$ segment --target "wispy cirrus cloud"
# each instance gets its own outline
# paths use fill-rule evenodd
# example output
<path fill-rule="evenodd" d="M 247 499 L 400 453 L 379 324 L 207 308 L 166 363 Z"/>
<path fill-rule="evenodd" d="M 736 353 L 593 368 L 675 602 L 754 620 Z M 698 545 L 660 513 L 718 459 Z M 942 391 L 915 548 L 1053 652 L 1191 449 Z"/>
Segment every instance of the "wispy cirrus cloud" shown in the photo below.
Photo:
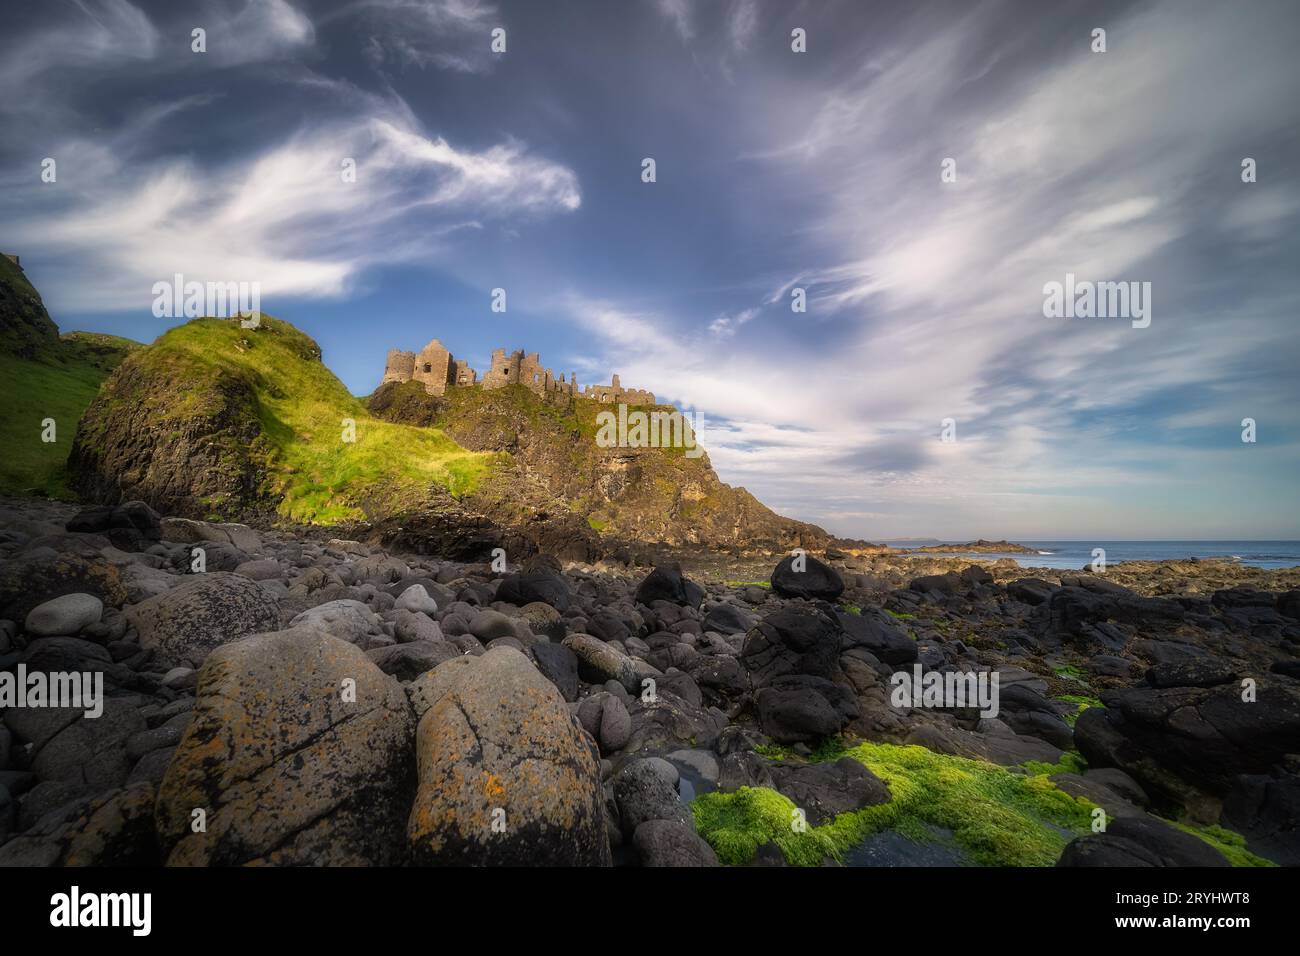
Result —
<path fill-rule="evenodd" d="M 1178 521 L 1268 524 L 1235 496 L 1232 484 L 1258 467 L 1236 439 L 1243 408 L 1277 416 L 1296 435 L 1296 385 L 1262 387 L 1246 370 L 1298 355 L 1286 310 L 1296 304 L 1275 246 L 1257 245 L 1252 280 L 1243 283 L 1229 264 L 1252 234 L 1295 248 L 1296 209 L 1286 185 L 1243 186 L 1238 161 L 1281 136 L 1298 121 L 1286 48 L 1298 31 L 1281 4 L 1261 4 L 1250 19 L 1207 4 L 1192 19 L 1179 4 L 1157 2 L 1107 20 L 1113 52 L 1093 55 L 1083 28 L 1069 53 L 1010 68 L 1056 22 L 1009 27 L 1002 7 L 992 3 L 946 19 L 921 14 L 867 55 L 847 79 L 819 92 L 819 107 L 779 145 L 747 154 L 768 174 L 766 197 L 789 188 L 809 213 L 792 228 L 800 267 L 769 296 L 718 317 L 676 349 L 669 371 L 610 340 L 611 356 L 631 379 L 724 418 L 710 453 L 726 474 L 807 517 L 848 488 L 884 534 L 1028 534 L 1068 499 L 1072 530 L 1123 535 L 1134 515 L 1116 500 L 1158 498 L 1164 488 L 1193 518 L 1146 518 L 1143 533 L 1179 534 Z M 1127 322 L 1045 320 L 1042 285 L 1069 272 L 1082 278 L 1151 280 L 1157 316 L 1151 329 L 1133 330 Z M 737 111 L 757 125 L 796 115 L 804 97 L 758 79 L 753 89 L 766 103 Z M 1217 453 L 1178 430 L 1193 423 L 1225 437 Z M 1215 460 L 1225 480 L 1186 483 L 1175 477 Z M 807 289 L 809 312 L 791 315 L 787 297 L 795 285 Z M 939 442 L 940 421 L 958 422 L 958 442 Z M 941 182 L 940 161 L 956 159 L 957 183 Z M 1285 440 L 1269 450 L 1274 462 L 1296 452 Z M 673 319 L 666 313 L 645 324 L 662 331 Z M 1255 64 L 1245 82 L 1233 79 L 1247 60 Z M 1058 511 L 1050 534 L 1068 531 Z M 1205 270 L 1213 248 L 1222 271 Z"/>
<path fill-rule="evenodd" d="M 179 272 L 197 279 L 259 282 L 265 296 L 338 297 L 371 264 L 435 260 L 449 233 L 504 217 L 539 216 L 573 211 L 582 203 L 576 176 L 567 168 L 532 155 L 522 144 L 508 142 L 477 151 L 460 149 L 411 125 L 400 110 L 305 128 L 279 143 L 220 164 L 201 166 L 188 158 L 136 156 L 124 135 L 118 151 L 87 140 L 68 141 L 55 150 L 65 170 L 93 161 L 96 173 L 50 190 L 37 184 L 19 192 L 7 189 L 2 201 L 13 242 L 34 254 L 53 248 L 75 253 L 76 269 L 61 277 L 49 298 L 60 307 L 90 312 L 147 307 L 151 284 Z M 355 182 L 343 179 L 344 160 L 355 162 Z"/>
<path fill-rule="evenodd" d="M 357 20 L 368 33 L 364 49 L 367 60 L 377 69 L 432 68 L 469 73 L 486 72 L 491 66 L 490 34 L 493 28 L 504 26 L 497 5 L 481 0 L 363 0 L 342 10 L 340 15 Z"/>

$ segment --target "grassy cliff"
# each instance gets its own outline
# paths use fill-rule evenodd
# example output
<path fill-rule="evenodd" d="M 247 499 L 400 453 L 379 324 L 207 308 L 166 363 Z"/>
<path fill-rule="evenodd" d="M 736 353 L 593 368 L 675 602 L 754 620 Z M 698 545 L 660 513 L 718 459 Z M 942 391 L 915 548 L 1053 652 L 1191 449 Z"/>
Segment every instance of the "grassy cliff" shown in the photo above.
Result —
<path fill-rule="evenodd" d="M 70 497 L 65 466 L 79 419 L 110 372 L 140 345 L 124 338 L 76 331 L 60 337 L 37 292 L 20 269 L 6 258 L 0 257 L 0 378 L 4 391 L 4 414 L 0 418 L 0 493 Z M 43 423 L 53 420 L 52 433 Z"/>
<path fill-rule="evenodd" d="M 141 497 L 180 512 L 213 517 L 235 517 L 262 510 L 296 522 L 333 524 L 393 513 L 421 504 L 434 489 L 460 496 L 472 491 L 496 461 L 496 456 L 468 451 L 438 430 L 388 422 L 375 418 L 322 363 L 317 343 L 289 324 L 263 315 L 259 328 L 245 329 L 236 319 L 197 319 L 172 329 L 121 365 L 86 412 L 71 461 L 77 488 L 90 498 Z"/>

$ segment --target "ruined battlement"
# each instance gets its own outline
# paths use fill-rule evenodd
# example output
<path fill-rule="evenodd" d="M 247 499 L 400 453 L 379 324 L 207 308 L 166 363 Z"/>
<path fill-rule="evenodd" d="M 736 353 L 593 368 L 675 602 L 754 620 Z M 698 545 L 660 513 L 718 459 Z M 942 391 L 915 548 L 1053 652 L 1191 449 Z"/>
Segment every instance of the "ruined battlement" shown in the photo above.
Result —
<path fill-rule="evenodd" d="M 583 388 L 578 385 L 575 372 L 567 380 L 541 364 L 539 353 L 519 350 L 508 353 L 502 348 L 493 351 L 489 368 L 480 379 L 477 372 L 464 360 L 457 360 L 438 339 L 434 337 L 419 353 L 394 349 L 388 352 L 382 383 L 418 380 L 430 395 L 445 395 L 448 388 L 477 386 L 488 389 L 520 384 L 543 397 L 580 397 L 604 403 L 622 403 L 636 405 L 654 405 L 656 397 L 649 390 L 622 388 L 618 374 L 613 374 L 610 385 L 593 385 Z"/>

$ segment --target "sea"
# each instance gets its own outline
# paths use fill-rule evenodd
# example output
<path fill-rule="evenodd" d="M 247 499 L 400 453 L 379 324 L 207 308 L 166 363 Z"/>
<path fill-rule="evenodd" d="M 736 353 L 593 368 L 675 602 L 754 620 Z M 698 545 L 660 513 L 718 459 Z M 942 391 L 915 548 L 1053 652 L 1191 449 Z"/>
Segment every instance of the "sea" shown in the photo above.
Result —
<path fill-rule="evenodd" d="M 1035 549 L 1036 554 L 984 552 L 979 553 L 965 552 L 955 545 L 951 555 L 985 559 L 1010 558 L 1025 567 L 1043 567 L 1055 569 L 1078 570 L 1092 563 L 1094 548 L 1104 548 L 1107 565 L 1131 561 L 1170 561 L 1191 558 L 1220 558 L 1237 561 L 1245 565 L 1268 569 L 1287 568 L 1300 565 L 1300 541 L 1208 541 L 1174 540 L 1092 541 L 1071 540 L 1067 541 L 1020 541 L 1016 543 Z M 885 542 L 892 547 L 905 548 L 926 547 L 944 542 L 914 540 Z"/>

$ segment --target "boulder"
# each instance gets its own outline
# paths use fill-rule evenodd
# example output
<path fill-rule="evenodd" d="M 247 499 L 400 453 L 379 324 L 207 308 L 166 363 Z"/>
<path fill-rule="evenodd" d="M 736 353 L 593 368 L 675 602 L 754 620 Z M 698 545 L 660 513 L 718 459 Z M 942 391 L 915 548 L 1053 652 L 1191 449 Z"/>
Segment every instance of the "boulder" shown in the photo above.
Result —
<path fill-rule="evenodd" d="M 661 600 L 684 606 L 699 607 L 705 592 L 697 585 L 684 576 L 680 567 L 676 562 L 655 567 L 640 583 L 635 593 L 635 602 L 648 606 L 655 601 Z"/>
<path fill-rule="evenodd" d="M 26 619 L 31 610 L 50 599 L 73 593 L 87 593 L 99 598 L 107 605 L 120 606 L 132 597 L 122 568 L 105 561 L 96 549 L 88 549 L 88 555 L 41 550 L 25 556 L 8 558 L 0 562 L 0 619 L 20 622 Z"/>
<path fill-rule="evenodd" d="M 1036 606 L 1040 605 L 1047 601 L 1055 587 L 1047 582 L 1036 578 L 1022 578 L 1011 582 L 1006 585 L 1008 596 L 1025 604 Z"/>
<path fill-rule="evenodd" d="M 714 867 L 719 865 L 715 852 L 695 831 L 692 825 L 665 819 L 646 820 L 635 830 L 632 842 L 642 866 L 649 867 Z"/>
<path fill-rule="evenodd" d="M 563 645 L 576 656 L 579 676 L 589 683 L 603 684 L 608 680 L 615 680 L 631 693 L 639 693 L 641 678 L 633 660 L 612 646 L 586 634 L 573 634 L 564 639 Z"/>
<path fill-rule="evenodd" d="M 739 659 L 747 670 L 752 684 L 756 687 L 788 674 L 805 674 L 829 679 L 837 675 L 842 633 L 838 622 L 824 611 L 811 607 L 790 606 L 769 614 L 746 635 Z"/>
<path fill-rule="evenodd" d="M 837 734 L 858 715 L 857 702 L 850 691 L 825 679 L 803 675 L 787 675 L 758 690 L 755 700 L 756 709 L 763 732 L 779 743 L 814 742 Z"/>
<path fill-rule="evenodd" d="M 610 857 L 598 758 L 594 744 L 570 714 L 559 692 L 520 652 L 500 646 L 462 666 L 420 720 L 417 736 L 418 786 L 406 829 L 414 861 L 426 864 L 529 865 L 609 865 Z"/>
<path fill-rule="evenodd" d="M 317 629 L 349 643 L 363 645 L 367 635 L 379 629 L 378 619 L 374 612 L 363 602 L 350 599 L 342 599 L 329 601 L 299 613 L 289 621 L 289 628 L 307 627 Z"/>
<path fill-rule="evenodd" d="M 942 574 L 920 576 L 909 583 L 909 590 L 922 594 L 945 595 L 955 595 L 964 583 L 956 572 L 950 572 Z"/>
<path fill-rule="evenodd" d="M 1137 687 L 1103 694 L 1104 708 L 1089 708 L 1080 715 L 1075 727 L 1075 743 L 1090 765 L 1117 767 L 1133 776 L 1145 789 L 1182 802 L 1190 796 L 1185 781 L 1202 791 L 1219 796 L 1226 795 L 1241 774 L 1265 774 L 1288 753 L 1293 753 L 1300 736 L 1300 691 L 1288 684 L 1259 680 L 1255 701 L 1244 701 L 1242 689 L 1237 683 L 1208 687 Z"/>
<path fill-rule="evenodd" d="M 533 645 L 530 650 L 539 671 L 556 686 L 565 700 L 571 702 L 577 699 L 579 686 L 578 659 L 574 652 L 564 645 L 545 642 L 540 642 Z"/>
<path fill-rule="evenodd" d="M 414 680 L 424 673 L 433 669 L 446 661 L 461 656 L 456 647 L 445 641 L 426 641 L 422 640 L 366 650 L 366 656 L 386 674 L 396 677 L 399 681 L 406 682 Z"/>
<path fill-rule="evenodd" d="M 161 523 L 161 530 L 164 540 L 181 543 L 199 543 L 211 541 L 229 545 L 243 552 L 260 552 L 262 547 L 259 535 L 246 525 L 234 523 L 218 523 L 179 518 L 164 518 Z"/>
<path fill-rule="evenodd" d="M 861 646 L 882 662 L 894 666 L 901 666 L 913 663 L 918 657 L 918 644 L 884 612 L 874 608 L 864 608 L 860 615 L 838 610 L 833 613 L 843 632 L 845 649 Z"/>
<path fill-rule="evenodd" d="M 771 576 L 772 590 L 784 597 L 835 601 L 843 592 L 845 587 L 843 579 L 838 571 L 810 555 L 795 556 L 791 555 L 783 559 L 776 567 Z M 802 569 L 796 570 L 796 564 L 800 565 Z"/>
<path fill-rule="evenodd" d="M 1157 688 L 1188 687 L 1210 687 L 1231 682 L 1237 677 L 1236 669 L 1231 664 L 1207 657 L 1156 664 L 1147 671 L 1145 679 L 1148 684 Z"/>
<path fill-rule="evenodd" d="M 571 598 L 569 586 L 564 577 L 556 571 L 538 565 L 534 569 L 509 575 L 501 580 L 496 593 L 497 600 L 523 607 L 534 602 L 542 602 L 562 612 L 570 608 Z"/>
<path fill-rule="evenodd" d="M 1223 804 L 1221 823 L 1242 835 L 1251 851 L 1283 866 L 1300 866 L 1300 774 L 1278 770 L 1271 774 L 1243 775 L 1238 777 Z"/>
<path fill-rule="evenodd" d="M 632 735 L 624 753 L 662 753 L 684 748 L 711 748 L 728 724 L 727 715 L 716 708 L 707 708 L 689 701 L 661 687 L 653 696 L 633 696 L 627 704 L 632 723 Z"/>
<path fill-rule="evenodd" d="M 245 561 L 235 566 L 233 572 L 257 581 L 266 581 L 278 579 L 282 574 L 282 570 L 278 561 L 270 558 Z"/>
<path fill-rule="evenodd" d="M 631 839 L 639 826 L 649 820 L 666 820 L 693 828 L 693 821 L 689 810 L 683 805 L 673 784 L 655 765 L 658 761 L 639 759 L 625 764 L 613 778 L 612 787 L 618 809 L 621 828 L 625 839 Z"/>
<path fill-rule="evenodd" d="M 598 744 L 601 755 L 609 755 L 617 752 L 627 745 L 631 734 L 631 719 L 626 705 L 620 697 L 608 692 L 600 692 L 583 699 L 578 711 L 579 722 Z"/>
<path fill-rule="evenodd" d="M 394 607 L 397 609 L 433 615 L 437 611 L 438 607 L 436 600 L 430 596 L 425 587 L 420 584 L 412 584 L 405 588 L 397 597 Z"/>
<path fill-rule="evenodd" d="M 146 728 L 145 721 L 131 702 L 116 697 L 103 700 L 103 711 L 98 717 L 86 717 L 84 708 L 50 708 L 43 712 L 50 718 L 33 741 L 26 722 L 19 719 L 18 707 L 6 713 L 6 721 L 20 738 L 32 741 L 31 768 L 41 781 L 57 781 L 83 785 L 97 792 L 122 786 L 133 763 L 127 754 L 126 743 L 129 738 Z M 44 737 L 44 728 L 52 732 Z"/>
<path fill-rule="evenodd" d="M 136 500 L 113 506 L 100 506 L 84 509 L 67 522 L 66 529 L 71 532 L 103 534 L 117 547 L 125 551 L 141 551 L 162 538 L 161 519 L 157 512 L 143 501 Z"/>
<path fill-rule="evenodd" d="M 832 763 L 773 762 L 770 769 L 773 786 L 804 812 L 807 823 L 815 827 L 831 821 L 838 815 L 870 806 L 889 802 L 891 794 L 887 786 L 860 762 L 850 757 L 843 757 Z"/>
<path fill-rule="evenodd" d="M 1150 816 L 1127 816 L 1111 820 L 1105 832 L 1078 837 L 1066 846 L 1057 864 L 1061 867 L 1221 867 L 1229 866 L 1227 859 L 1210 845 L 1196 837 Z"/>
<path fill-rule="evenodd" d="M 726 635 L 745 633 L 758 622 L 754 614 L 735 605 L 726 603 L 717 603 L 707 609 L 702 624 L 703 629 Z"/>
<path fill-rule="evenodd" d="M 0 866 L 119 867 L 155 866 L 160 861 L 154 831 L 153 816 L 155 793 L 152 784 L 139 783 L 90 797 L 86 797 L 52 811 L 41 818 L 33 828 L 0 847 Z"/>
<path fill-rule="evenodd" d="M 407 699 L 399 683 L 383 673 L 356 647 L 315 629 L 301 628 L 259 635 L 214 649 L 201 668 L 192 720 L 177 749 L 159 791 L 156 821 L 167 862 L 172 865 L 388 865 L 404 861 L 402 829 L 410 799 L 412 715 Z M 206 810 L 206 832 L 191 831 L 193 809 Z"/>
<path fill-rule="evenodd" d="M 86 627 L 100 622 L 103 609 L 103 601 L 94 595 L 83 593 L 74 593 L 61 596 L 45 602 L 32 609 L 25 619 L 24 630 L 30 636 L 38 637 L 75 635 Z"/>
<path fill-rule="evenodd" d="M 250 635 L 269 631 L 279 627 L 280 617 L 276 601 L 253 580 L 228 572 L 210 572 L 191 576 L 170 591 L 126 609 L 126 616 L 138 631 L 141 645 L 145 650 L 154 650 L 159 660 L 171 665 L 187 661 L 197 666 L 217 647 Z"/>

